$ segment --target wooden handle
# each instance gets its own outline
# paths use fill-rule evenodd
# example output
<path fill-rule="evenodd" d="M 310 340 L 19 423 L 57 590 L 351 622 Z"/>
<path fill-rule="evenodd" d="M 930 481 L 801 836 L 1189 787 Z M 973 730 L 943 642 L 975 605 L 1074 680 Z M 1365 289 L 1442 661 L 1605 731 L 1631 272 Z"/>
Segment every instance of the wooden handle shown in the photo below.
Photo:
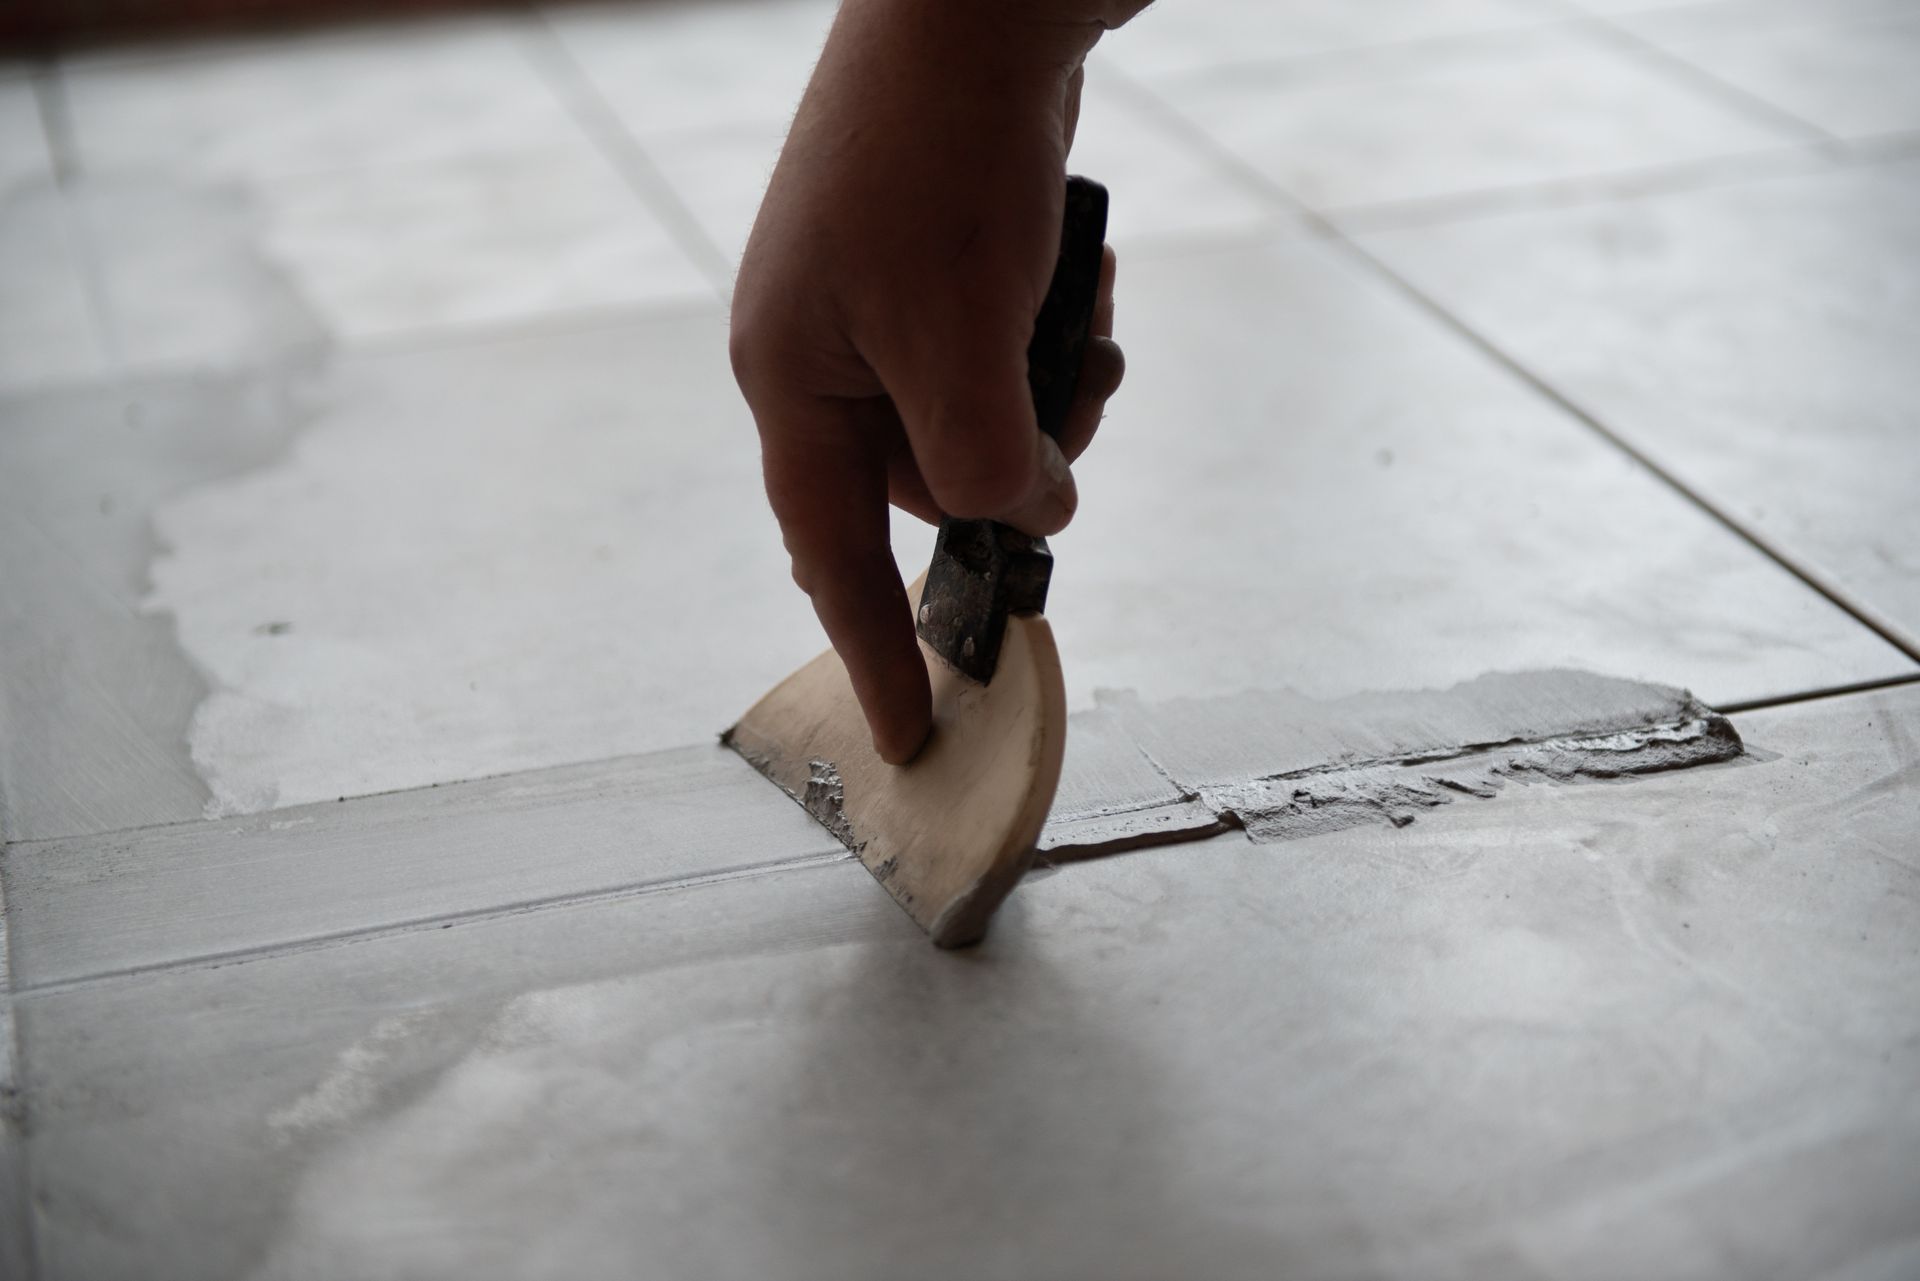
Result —
<path fill-rule="evenodd" d="M 916 622 L 917 633 L 947 664 L 982 685 L 993 680 L 1009 615 L 1043 612 L 1053 561 L 1045 539 L 1029 536 L 997 521 L 945 519 L 942 523 Z M 1028 379 L 1039 428 L 1055 439 L 1063 431 L 1073 399 L 1097 301 L 1108 205 L 1106 188 L 1086 178 L 1068 177 L 1061 245 L 1052 281 L 1037 318 L 1028 353 Z"/>
<path fill-rule="evenodd" d="M 1054 274 L 1036 321 L 1028 352 L 1028 379 L 1040 430 L 1056 439 L 1063 430 L 1071 406 L 1096 305 L 1109 202 L 1105 187 L 1085 177 L 1068 177 L 1061 244 Z"/>

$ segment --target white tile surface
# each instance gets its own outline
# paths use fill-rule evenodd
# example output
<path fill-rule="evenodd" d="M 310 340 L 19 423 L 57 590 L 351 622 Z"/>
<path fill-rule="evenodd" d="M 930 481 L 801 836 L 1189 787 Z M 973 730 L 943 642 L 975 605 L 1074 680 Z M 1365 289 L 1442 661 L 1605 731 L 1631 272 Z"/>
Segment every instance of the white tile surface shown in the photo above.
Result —
<path fill-rule="evenodd" d="M 220 374 L 276 361 L 291 352 L 323 345 L 331 335 L 301 286 L 267 252 L 260 194 L 237 184 L 204 185 L 148 173 L 81 178 L 71 186 L 70 215 L 99 276 L 103 315 L 101 323 L 122 366 L 136 374 Z"/>
<path fill-rule="evenodd" d="M 154 518 L 164 546 L 148 607 L 172 612 L 185 650 L 216 687 L 193 721 L 193 759 L 227 813 L 684 745 L 716 732 L 821 644 L 761 497 L 756 436 L 728 374 L 719 312 L 484 347 L 343 362 L 328 379 L 291 455 L 262 471 L 177 493 Z M 1133 379 L 1082 473 L 1083 514 L 1061 539 L 1051 608 L 1076 706 L 1098 687 L 1135 688 L 1148 698 L 1292 686 L 1321 697 L 1362 689 L 1446 685 L 1490 669 L 1571 666 L 1689 685 L 1711 702 L 1749 699 L 1910 670 L 1897 653 L 1321 245 L 1295 245 L 1133 263 L 1120 309 Z M 898 552 L 910 575 L 925 561 L 929 532 L 903 517 Z M 295 624 L 284 636 L 255 633 L 268 618 Z"/>
<path fill-rule="evenodd" d="M 177 823 L 129 834 L 13 844 L 4 867 L 18 983 L 36 986 L 266 949 L 308 947 L 340 936 L 620 893 L 644 893 L 796 863 L 852 858 L 835 838 L 732 751 L 712 743 L 649 755 L 292 809 L 246 819 Z"/>
<path fill-rule="evenodd" d="M 1227 167 L 1190 143 L 1161 114 L 1107 85 L 1098 66 L 1090 68 L 1069 168 L 1107 184 L 1113 196 L 1108 237 L 1121 253 L 1162 240 L 1190 240 L 1241 233 L 1262 225 L 1281 225 L 1286 215 Z"/>
<path fill-rule="evenodd" d="M 8 197 L 17 186 L 47 186 L 52 180 L 51 162 L 39 114 L 34 87 L 30 79 L 0 79 L 0 198 Z"/>
<path fill-rule="evenodd" d="M 1696 28 L 1720 25 L 1730 16 L 1749 26 L 1813 25 L 1900 16 L 1910 8 L 1910 0 L 1567 0 L 1583 11 L 1609 17 L 1630 17 L 1637 30 L 1643 23 L 1667 29 Z"/>
<path fill-rule="evenodd" d="M 383 166 L 277 182 L 258 191 L 264 254 L 278 265 L 332 333 L 351 341 L 428 329 L 531 321 L 560 313 L 713 298 L 712 289 L 698 267 L 611 166 L 582 141 L 406 166 Z"/>
<path fill-rule="evenodd" d="M 662 135 L 647 142 L 645 150 L 675 194 L 685 203 L 705 233 L 737 267 L 786 135 L 785 125 L 759 122 Z"/>
<path fill-rule="evenodd" d="M 1791 21 L 1764 5 L 1751 16 L 1744 5 L 1709 5 L 1710 14 L 1652 14 L 1623 20 L 1625 25 L 1715 76 L 1838 137 L 1855 138 L 1920 129 L 1920 9 L 1908 3 L 1899 18 L 1855 21 Z"/>
<path fill-rule="evenodd" d="M 1722 1276 L 1731 1257 L 1744 1275 L 1898 1276 L 1920 1257 L 1920 1193 L 1907 1173 L 1920 1126 L 1913 1090 L 1916 893 L 1911 790 L 1875 784 L 1912 771 L 1920 705 L 1911 690 L 1742 717 L 1755 762 L 1607 787 L 1532 787 L 1397 829 L 1357 829 L 1272 850 L 1229 837 L 1072 867 L 1022 885 L 981 953 L 935 953 L 859 867 L 845 864 L 30 995 L 21 1002 L 48 1281 L 366 1275 L 901 1277 Z"/>
<path fill-rule="evenodd" d="M 810 609 L 788 583 L 778 537 L 760 492 L 756 434 L 727 372 L 724 319 L 717 308 L 570 335 L 344 362 L 320 390 L 291 456 L 252 474 L 178 493 L 154 515 L 167 552 L 153 567 L 152 608 L 174 614 L 183 646 L 221 688 L 196 713 L 192 753 L 225 810 L 248 810 L 701 742 L 726 727 L 751 700 L 820 647 Z M 293 624 L 282 636 L 256 631 L 268 619 Z"/>
<path fill-rule="evenodd" d="M 1912 670 L 1913 665 L 1567 417 L 1322 243 L 1297 243 L 1132 264 L 1118 316 L 1130 373 L 1094 448 L 1079 464 L 1082 506 L 1075 525 L 1053 541 L 1057 564 L 1048 604 L 1074 695 L 1096 687 L 1135 688 L 1148 698 L 1293 686 L 1322 697 L 1371 688 L 1437 687 L 1484 671 L 1567 666 L 1689 686 L 1710 702 L 1728 702 Z"/>
<path fill-rule="evenodd" d="M 1330 208 L 1410 201 L 1663 166 L 1764 149 L 1796 140 L 1586 34 L 1557 29 L 1491 38 L 1436 55 L 1422 50 L 1382 53 L 1340 74 L 1243 66 L 1165 82 L 1155 86 L 1172 105 L 1290 193 L 1312 206 Z"/>
<path fill-rule="evenodd" d="M 61 195 L 49 185 L 28 180 L 11 188 L 0 200 L 0 395 L 25 393 L 101 376 L 110 366 L 88 299 L 81 251 Z"/>
<path fill-rule="evenodd" d="M 1103 38 L 1099 53 L 1133 74 L 1150 78 L 1233 64 L 1312 56 L 1373 46 L 1476 34 L 1543 24 L 1564 15 L 1555 7 L 1526 0 L 1240 0 L 1183 0 L 1153 5 L 1120 30 Z"/>
<path fill-rule="evenodd" d="M 1069 168 L 1104 182 L 1114 194 L 1108 238 L 1122 253 L 1159 242 L 1241 233 L 1277 223 L 1285 216 L 1226 168 L 1183 139 L 1162 114 L 1101 83 L 1098 70 L 1091 72 Z M 785 123 L 757 122 L 650 137 L 644 145 L 649 156 L 713 239 L 737 264 L 785 137 Z"/>
<path fill-rule="evenodd" d="M 574 123 L 525 55 L 523 36 L 504 18 L 475 18 L 420 25 L 374 26 L 345 33 L 325 31 L 307 37 L 224 42 L 201 56 L 82 65 L 65 76 L 81 164 L 94 175 L 141 171 L 179 178 L 255 180 L 373 165 L 427 161 L 542 145 L 575 133 Z"/>
<path fill-rule="evenodd" d="M 837 6 L 832 0 L 671 0 L 656 4 L 620 5 L 584 4 L 551 8 L 542 11 L 562 42 L 625 125 L 639 138 L 698 127 L 757 125 L 784 130 L 798 104 Z"/>
<path fill-rule="evenodd" d="M 1920 643 L 1920 366 L 1912 357 L 1920 342 L 1920 160 L 1372 236 L 1365 242 L 1421 287 L 1774 546 L 1809 565 L 1850 599 Z"/>

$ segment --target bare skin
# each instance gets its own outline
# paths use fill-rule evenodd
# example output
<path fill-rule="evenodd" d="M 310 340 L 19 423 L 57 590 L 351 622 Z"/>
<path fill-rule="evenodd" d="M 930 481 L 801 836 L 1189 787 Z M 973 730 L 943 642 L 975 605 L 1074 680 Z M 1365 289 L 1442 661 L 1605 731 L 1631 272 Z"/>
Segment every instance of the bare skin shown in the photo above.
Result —
<path fill-rule="evenodd" d="M 1083 59 L 1102 33 L 1144 7 L 1144 0 L 844 0 L 770 184 L 747 248 L 734 294 L 731 341 L 734 370 L 760 430 L 766 486 L 798 582 L 847 667 L 881 757 L 896 765 L 912 759 L 930 731 L 930 689 L 889 538 L 889 502 L 934 523 L 944 515 L 996 518 L 1038 536 L 1064 529 L 1078 504 L 1070 463 L 1089 445 L 1125 365 L 1112 339 L 1114 258 L 1107 249 L 1094 328 L 1075 405 L 1058 445 L 1038 431 L 1027 387 L 1025 353 L 1057 253 L 1067 156 L 1078 114 Z"/>

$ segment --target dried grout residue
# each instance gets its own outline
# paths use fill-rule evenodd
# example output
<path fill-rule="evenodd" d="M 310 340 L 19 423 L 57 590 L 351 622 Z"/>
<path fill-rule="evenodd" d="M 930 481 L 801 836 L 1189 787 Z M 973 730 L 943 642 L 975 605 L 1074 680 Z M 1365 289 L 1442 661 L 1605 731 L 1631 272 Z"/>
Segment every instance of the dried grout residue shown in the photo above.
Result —
<path fill-rule="evenodd" d="M 1128 693 L 1101 692 L 1096 709 L 1074 716 L 1060 794 L 1039 848 L 1052 862 L 1201 837 L 1237 826 L 1258 842 L 1285 840 L 1375 822 L 1402 828 L 1422 813 L 1463 798 L 1492 799 L 1510 782 L 1607 780 L 1725 761 L 1742 755 L 1742 742 L 1730 722 L 1681 689 L 1570 670 L 1488 674 L 1444 690 L 1370 693 L 1321 702 L 1287 690 L 1149 704 Z"/>
<path fill-rule="evenodd" d="M 810 814 L 849 849 L 857 854 L 861 847 L 844 812 L 844 785 L 836 766 L 830 761 L 814 760 L 809 763 L 809 776 L 801 801 Z M 765 769 L 756 761 L 756 768 Z"/>

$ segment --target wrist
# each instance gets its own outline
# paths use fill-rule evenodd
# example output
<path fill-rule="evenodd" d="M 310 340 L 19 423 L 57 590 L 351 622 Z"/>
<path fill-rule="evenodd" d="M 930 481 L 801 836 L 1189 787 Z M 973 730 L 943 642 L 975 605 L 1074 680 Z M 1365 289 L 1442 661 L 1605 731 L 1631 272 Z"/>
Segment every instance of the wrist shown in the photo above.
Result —
<path fill-rule="evenodd" d="M 1105 31 L 1119 25 L 1145 6 L 1146 0 L 844 0 L 836 27 L 870 32 L 903 55 L 924 65 L 929 58 L 948 70 L 1004 85 L 1057 79 L 1074 73 Z"/>

